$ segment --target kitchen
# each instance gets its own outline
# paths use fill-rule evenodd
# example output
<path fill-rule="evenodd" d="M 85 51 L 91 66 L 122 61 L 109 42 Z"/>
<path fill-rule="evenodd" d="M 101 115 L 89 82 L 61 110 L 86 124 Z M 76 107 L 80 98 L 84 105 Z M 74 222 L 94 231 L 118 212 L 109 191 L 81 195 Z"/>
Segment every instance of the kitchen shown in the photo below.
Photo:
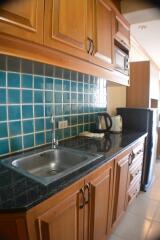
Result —
<path fill-rule="evenodd" d="M 55 240 L 93 240 L 106 239 L 110 240 L 145 239 L 160 239 L 158 212 L 160 198 L 158 194 L 158 168 L 160 172 L 158 160 L 154 171 L 157 152 L 157 130 L 159 99 L 159 63 L 143 48 L 147 42 L 142 42 L 148 22 L 138 21 L 138 10 L 143 11 L 152 11 L 153 6 L 149 3 L 135 7 L 133 1 L 103 0 L 47 0 L 13 0 L 0 3 L 0 239 L 29 240 Z M 142 216 L 134 214 L 140 209 Z M 152 208 L 155 214 L 149 214 Z M 137 27 L 140 33 L 137 34 Z"/>

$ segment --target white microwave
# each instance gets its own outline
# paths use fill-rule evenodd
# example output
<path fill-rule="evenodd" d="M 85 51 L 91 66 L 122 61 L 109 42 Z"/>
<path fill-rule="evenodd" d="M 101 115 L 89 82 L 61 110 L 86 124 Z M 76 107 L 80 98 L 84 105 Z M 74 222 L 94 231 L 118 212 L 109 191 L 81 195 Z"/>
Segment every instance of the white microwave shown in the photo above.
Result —
<path fill-rule="evenodd" d="M 128 64 L 129 58 L 129 54 L 128 54 L 119 48 L 117 47 L 115 47 L 115 68 L 116 70 L 121 72 L 127 75 L 129 74 L 129 62 Z"/>

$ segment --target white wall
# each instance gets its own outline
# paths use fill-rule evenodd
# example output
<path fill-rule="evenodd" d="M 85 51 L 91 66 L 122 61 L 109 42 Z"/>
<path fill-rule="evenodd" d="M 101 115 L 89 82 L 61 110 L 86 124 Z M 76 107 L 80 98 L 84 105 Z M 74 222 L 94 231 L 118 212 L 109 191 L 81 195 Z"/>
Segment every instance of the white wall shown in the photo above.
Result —
<path fill-rule="evenodd" d="M 108 86 L 107 91 L 107 111 L 111 116 L 116 115 L 116 108 L 119 107 L 126 107 L 126 87 L 120 86 Z"/>

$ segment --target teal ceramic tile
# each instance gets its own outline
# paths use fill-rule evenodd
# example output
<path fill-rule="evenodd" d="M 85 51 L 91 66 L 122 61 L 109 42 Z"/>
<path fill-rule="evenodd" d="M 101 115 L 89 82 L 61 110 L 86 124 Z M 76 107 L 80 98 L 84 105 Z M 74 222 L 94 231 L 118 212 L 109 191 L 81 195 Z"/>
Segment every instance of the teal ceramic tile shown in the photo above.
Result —
<path fill-rule="evenodd" d="M 12 136 L 20 135 L 21 133 L 21 121 L 16 121 L 14 122 L 9 122 L 9 135 Z"/>
<path fill-rule="evenodd" d="M 84 123 L 88 123 L 89 121 L 89 116 L 90 115 L 86 114 L 84 116 Z"/>
<path fill-rule="evenodd" d="M 46 143 L 51 143 L 52 139 L 52 131 L 47 131 L 46 134 Z"/>
<path fill-rule="evenodd" d="M 71 104 L 71 114 L 77 114 L 78 112 L 78 104 Z"/>
<path fill-rule="evenodd" d="M 70 76 L 71 71 L 67 69 L 64 69 L 63 72 L 63 78 L 66 79 L 70 80 L 71 76 L 71 74 Z"/>
<path fill-rule="evenodd" d="M 56 104 L 55 107 L 55 115 L 58 116 L 62 115 L 62 104 Z"/>
<path fill-rule="evenodd" d="M 6 70 L 6 58 L 8 57 L 4 56 L 6 55 L 0 54 L 0 70 Z"/>
<path fill-rule="evenodd" d="M 53 89 L 54 79 L 49 77 L 45 77 L 45 88 L 46 90 L 50 90 L 53 91 Z"/>
<path fill-rule="evenodd" d="M 0 87 L 5 87 L 6 85 L 6 72 L 2 71 L 0 71 Z"/>
<path fill-rule="evenodd" d="M 53 105 L 49 104 L 45 105 L 45 116 L 48 117 L 52 117 L 50 116 L 54 115 L 54 109 Z"/>
<path fill-rule="evenodd" d="M 14 57 L 12 56 L 8 56 L 7 59 L 7 70 L 10 71 L 16 72 L 20 72 L 20 58 Z"/>
<path fill-rule="evenodd" d="M 43 117 L 44 115 L 44 106 L 42 105 L 35 105 L 34 108 L 34 116 L 37 117 Z"/>
<path fill-rule="evenodd" d="M 30 148 L 34 146 L 34 135 L 32 134 L 30 135 L 26 135 L 23 137 L 24 147 L 25 148 Z"/>
<path fill-rule="evenodd" d="M 43 131 L 44 129 L 44 119 L 36 119 L 35 122 L 35 131 L 39 132 L 37 131 Z"/>
<path fill-rule="evenodd" d="M 55 79 L 54 83 L 54 87 L 55 91 L 62 91 L 62 80 L 56 79 Z"/>
<path fill-rule="evenodd" d="M 55 103 L 62 103 L 62 92 L 55 92 Z"/>
<path fill-rule="evenodd" d="M 90 78 L 90 84 L 93 84 L 95 79 L 94 76 L 91 75 Z"/>
<path fill-rule="evenodd" d="M 78 124 L 83 124 L 83 115 L 78 115 Z"/>
<path fill-rule="evenodd" d="M 20 86 L 20 73 L 12 73 L 8 72 L 8 77 L 7 75 L 8 79 L 8 87 L 14 87 L 19 88 Z"/>
<path fill-rule="evenodd" d="M 27 120 L 23 121 L 23 132 L 24 134 L 33 133 L 34 129 L 34 127 L 33 120 Z"/>
<path fill-rule="evenodd" d="M 71 102 L 73 103 L 77 103 L 77 93 L 71 93 Z"/>
<path fill-rule="evenodd" d="M 21 150 L 22 148 L 22 137 L 15 137 L 10 139 L 11 150 L 12 152 Z"/>
<path fill-rule="evenodd" d="M 56 132 L 56 137 L 58 140 L 62 140 L 63 138 L 63 130 L 61 129 L 57 129 Z"/>
<path fill-rule="evenodd" d="M 64 122 L 65 120 L 68 121 L 68 126 L 70 126 L 71 122 L 71 117 L 69 116 L 64 116 L 63 118 Z"/>
<path fill-rule="evenodd" d="M 78 121 L 78 117 L 76 116 L 71 116 L 71 125 L 77 125 Z"/>
<path fill-rule="evenodd" d="M 96 127 L 96 124 L 95 123 L 91 123 L 90 126 L 90 131 L 95 131 Z"/>
<path fill-rule="evenodd" d="M 87 93 L 89 92 L 89 84 L 84 84 L 84 92 Z"/>
<path fill-rule="evenodd" d="M 72 138 L 73 136 L 77 136 L 78 134 L 78 128 L 76 127 L 72 127 L 71 130 L 71 134 Z"/>
<path fill-rule="evenodd" d="M 83 83 L 78 83 L 78 92 L 83 92 Z"/>
<path fill-rule="evenodd" d="M 2 140 L 0 138 L 0 147 L 1 145 L 0 150 L 0 155 L 7 154 L 9 152 L 9 148 L 8 139 Z"/>
<path fill-rule="evenodd" d="M 34 89 L 43 89 L 44 87 L 44 78 L 40 76 L 34 76 Z"/>
<path fill-rule="evenodd" d="M 45 64 L 45 76 L 48 76 L 53 77 L 54 66 L 47 64 Z"/>
<path fill-rule="evenodd" d="M 46 121 L 46 129 L 48 130 L 53 128 L 53 124 L 51 122 L 51 118 L 47 118 Z"/>
<path fill-rule="evenodd" d="M 95 122 L 95 114 L 90 114 L 90 122 Z"/>
<path fill-rule="evenodd" d="M 77 72 L 73 71 L 71 71 L 71 80 L 77 81 Z"/>
<path fill-rule="evenodd" d="M 78 73 L 78 80 L 79 82 L 83 82 L 83 74 L 82 73 Z"/>
<path fill-rule="evenodd" d="M 22 73 L 26 73 L 33 74 L 33 62 L 29 60 L 23 59 L 21 61 L 21 71 Z"/>
<path fill-rule="evenodd" d="M 89 101 L 89 95 L 88 94 L 84 94 L 84 103 L 88 103 Z"/>
<path fill-rule="evenodd" d="M 70 104 L 63 104 L 63 114 L 65 115 L 69 115 L 70 113 Z"/>
<path fill-rule="evenodd" d="M 22 88 L 32 88 L 33 86 L 33 76 L 28 74 L 22 74 L 21 78 L 22 84 Z"/>
<path fill-rule="evenodd" d="M 33 64 L 34 74 L 39 75 L 43 75 L 44 73 L 44 68 L 45 64 L 38 62 L 33 62 Z"/>
<path fill-rule="evenodd" d="M 78 83 L 73 81 L 71 81 L 71 91 L 73 92 L 77 92 L 78 88 Z"/>
<path fill-rule="evenodd" d="M 83 104 L 78 104 L 78 114 L 79 114 L 83 113 L 84 109 L 83 108 Z"/>
<path fill-rule="evenodd" d="M 6 89 L 1 89 L 0 87 L 0 104 L 5 104 L 6 102 Z"/>
<path fill-rule="evenodd" d="M 6 106 L 0 106 L 0 121 L 6 121 L 7 117 L 7 110 Z"/>
<path fill-rule="evenodd" d="M 51 91 L 45 91 L 45 103 L 53 103 L 54 102 L 53 99 L 53 92 Z"/>
<path fill-rule="evenodd" d="M 54 76 L 57 78 L 60 78 L 61 80 L 62 76 L 62 68 L 58 67 L 55 66 Z"/>
<path fill-rule="evenodd" d="M 90 131 L 90 125 L 89 124 L 85 124 L 84 127 L 84 131 Z"/>
<path fill-rule="evenodd" d="M 41 145 L 45 143 L 45 140 L 44 133 L 36 133 L 35 136 L 36 145 Z"/>
<path fill-rule="evenodd" d="M 70 81 L 64 80 L 63 81 L 63 91 L 70 91 Z"/>
<path fill-rule="evenodd" d="M 64 92 L 63 95 L 63 103 L 70 103 L 70 93 Z"/>
<path fill-rule="evenodd" d="M 32 103 L 33 101 L 33 94 L 32 90 L 23 90 L 22 93 L 22 103 Z"/>
<path fill-rule="evenodd" d="M 89 83 L 89 75 L 85 74 L 84 75 L 84 83 Z"/>
<path fill-rule="evenodd" d="M 7 123 L 0 123 L 0 138 L 4 138 L 8 137 Z"/>
<path fill-rule="evenodd" d="M 79 103 L 83 103 L 83 94 L 79 93 L 78 96 L 78 101 Z"/>
<path fill-rule="evenodd" d="M 22 108 L 22 115 L 23 119 L 29 118 L 33 118 L 33 106 L 31 105 L 23 105 Z"/>
<path fill-rule="evenodd" d="M 8 106 L 8 114 L 9 120 L 19 120 L 21 117 L 20 109 L 20 105 L 16 106 Z"/>
<path fill-rule="evenodd" d="M 15 89 L 9 89 L 8 92 L 8 103 L 14 104 L 18 103 L 16 104 L 20 103 L 20 91 Z"/>
<path fill-rule="evenodd" d="M 64 131 L 64 138 L 69 138 L 70 136 L 70 128 L 65 128 Z"/>
<path fill-rule="evenodd" d="M 79 125 L 81 126 L 78 126 L 78 136 L 82 131 L 83 133 L 83 125 Z"/>
<path fill-rule="evenodd" d="M 84 113 L 89 113 L 89 105 L 88 104 L 84 104 Z"/>
<path fill-rule="evenodd" d="M 34 102 L 37 103 L 43 103 L 43 91 L 38 91 L 38 90 L 34 92 Z"/>

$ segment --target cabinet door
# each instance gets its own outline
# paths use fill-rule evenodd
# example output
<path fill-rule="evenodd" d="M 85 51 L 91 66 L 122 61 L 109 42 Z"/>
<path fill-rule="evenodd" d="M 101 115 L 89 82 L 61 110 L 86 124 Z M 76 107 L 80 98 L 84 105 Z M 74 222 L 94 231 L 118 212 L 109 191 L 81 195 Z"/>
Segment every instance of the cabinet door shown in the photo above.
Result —
<path fill-rule="evenodd" d="M 83 240 L 83 209 L 81 206 L 83 202 L 83 195 L 79 192 L 77 191 L 64 200 L 59 202 L 60 203 L 56 205 L 41 216 L 38 219 L 39 232 L 39 236 L 41 240 L 67 240 L 65 239 L 72 240 Z"/>
<path fill-rule="evenodd" d="M 17 0 L 13 1 L 3 1 L 4 3 L 0 5 L 0 34 L 5 34 L 13 36 L 19 38 L 38 43 L 42 43 L 43 41 L 43 29 L 44 7 L 44 0 L 24 0 L 22 1 Z"/>
<path fill-rule="evenodd" d="M 95 33 L 96 33 L 94 41 L 94 57 L 100 60 L 99 63 L 100 64 L 106 66 L 103 64 L 108 63 L 112 63 L 112 54 L 113 42 L 112 33 L 113 17 L 112 19 L 113 12 L 109 5 L 107 4 L 105 0 L 96 0 L 95 3 L 95 11 L 94 15 L 95 19 Z M 100 62 L 101 60 L 101 64 Z"/>
<path fill-rule="evenodd" d="M 113 178 L 113 166 L 112 164 L 108 164 L 107 168 L 105 169 L 95 171 L 93 174 L 89 175 L 86 181 L 89 185 L 90 186 L 89 191 L 90 192 L 89 196 L 89 200 L 88 207 L 86 204 L 85 211 L 85 240 L 93 240 L 106 239 L 107 234 L 109 233 L 110 227 L 109 228 L 110 222 L 111 206 L 112 202 Z M 87 212 L 89 220 L 90 221 L 87 221 L 86 212 Z"/>
<path fill-rule="evenodd" d="M 86 49 L 87 33 L 87 0 L 47 0 L 45 8 L 45 22 L 44 26 L 45 32 L 45 37 L 44 39 L 45 45 L 50 47 L 78 57 L 87 58 L 88 56 Z"/>
<path fill-rule="evenodd" d="M 129 48 L 130 44 L 130 27 L 128 23 L 123 17 L 124 16 L 120 15 L 115 17 L 115 31 L 116 33 L 115 38 L 123 45 L 128 48 Z"/>
<path fill-rule="evenodd" d="M 115 179 L 115 192 L 113 204 L 113 208 L 112 223 L 113 228 L 114 226 L 118 221 L 123 214 L 126 208 L 126 199 L 128 178 L 129 164 L 129 159 L 130 153 L 125 153 L 117 158 L 116 160 Z"/>

